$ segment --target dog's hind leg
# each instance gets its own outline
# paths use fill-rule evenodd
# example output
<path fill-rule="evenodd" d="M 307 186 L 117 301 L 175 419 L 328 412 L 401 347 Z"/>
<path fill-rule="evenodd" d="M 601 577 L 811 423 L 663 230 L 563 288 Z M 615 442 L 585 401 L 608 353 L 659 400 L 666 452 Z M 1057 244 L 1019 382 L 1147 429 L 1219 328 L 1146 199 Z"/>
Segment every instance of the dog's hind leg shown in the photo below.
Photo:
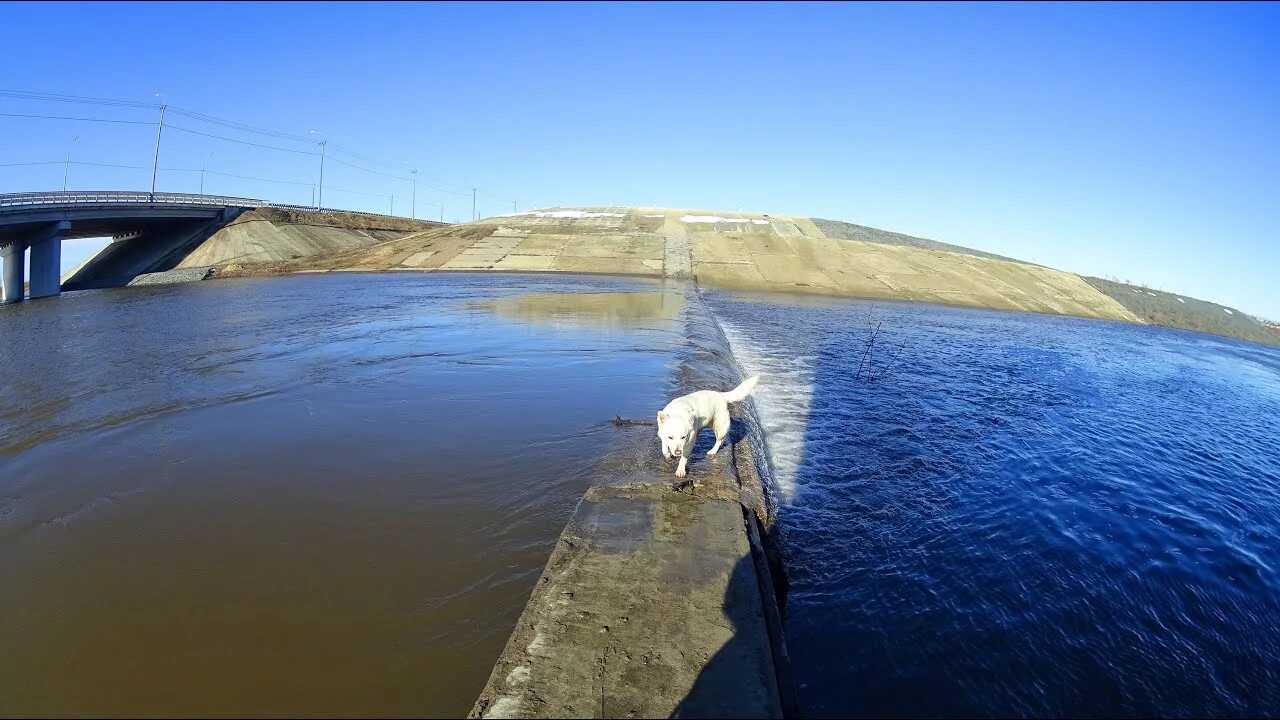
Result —
<path fill-rule="evenodd" d="M 713 421 L 713 428 L 715 436 L 715 442 L 713 446 L 707 453 L 708 457 L 712 457 L 716 455 L 729 431 L 731 420 L 726 408 L 725 412 L 717 414 Z"/>

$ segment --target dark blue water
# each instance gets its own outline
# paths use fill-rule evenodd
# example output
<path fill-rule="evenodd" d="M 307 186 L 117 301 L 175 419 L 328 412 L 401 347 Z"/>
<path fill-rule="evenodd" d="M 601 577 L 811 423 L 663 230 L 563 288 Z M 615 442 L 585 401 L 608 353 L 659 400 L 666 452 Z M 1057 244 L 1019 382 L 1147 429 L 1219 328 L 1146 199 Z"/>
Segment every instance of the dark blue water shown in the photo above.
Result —
<path fill-rule="evenodd" d="M 709 299 L 746 371 L 765 373 L 756 402 L 770 438 L 791 587 L 785 619 L 803 713 L 810 715 L 970 716 L 1251 716 L 1280 714 L 1280 366 L 1280 350 L 1190 333 L 1085 320 L 912 305 L 825 301 L 783 306 L 749 296 L 714 295 Z M 867 343 L 877 322 L 881 329 L 869 353 Z"/>

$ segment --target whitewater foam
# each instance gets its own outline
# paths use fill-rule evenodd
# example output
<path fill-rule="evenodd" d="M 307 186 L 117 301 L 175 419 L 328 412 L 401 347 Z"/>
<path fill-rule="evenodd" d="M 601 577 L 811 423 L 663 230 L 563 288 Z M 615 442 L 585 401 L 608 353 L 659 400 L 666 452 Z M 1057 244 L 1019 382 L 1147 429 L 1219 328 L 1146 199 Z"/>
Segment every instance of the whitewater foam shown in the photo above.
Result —
<path fill-rule="evenodd" d="M 774 488 L 780 501 L 789 503 L 795 498 L 798 469 L 804 458 L 805 436 L 812 397 L 814 359 L 810 354 L 790 357 L 776 357 L 757 350 L 757 345 L 745 330 L 721 319 L 720 324 L 734 356 L 746 375 L 761 374 L 761 379 L 754 394 L 754 401 L 772 461 Z"/>

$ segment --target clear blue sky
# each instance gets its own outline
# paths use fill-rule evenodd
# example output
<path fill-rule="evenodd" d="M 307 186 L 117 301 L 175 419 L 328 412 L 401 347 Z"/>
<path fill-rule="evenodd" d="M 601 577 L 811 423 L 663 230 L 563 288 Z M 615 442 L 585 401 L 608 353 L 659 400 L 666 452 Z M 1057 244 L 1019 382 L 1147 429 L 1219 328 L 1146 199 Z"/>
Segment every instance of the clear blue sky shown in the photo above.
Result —
<path fill-rule="evenodd" d="M 418 186 L 418 213 L 464 219 L 470 216 L 469 187 L 480 186 L 482 215 L 556 204 L 638 204 L 789 213 L 840 219 L 952 242 L 1083 273 L 1114 276 L 1280 318 L 1280 4 L 995 5 L 591 4 L 65 4 L 0 4 L 0 88 L 148 101 L 163 90 L 173 106 L 300 135 L 320 129 L 332 144 L 392 163 L 406 162 L 456 196 Z M 317 171 L 316 159 L 167 130 L 160 165 L 296 182 L 291 186 L 207 175 L 207 191 L 307 203 Z M 0 117 L 0 164 L 65 160 L 150 166 L 154 127 Z M 409 184 L 329 163 L 324 204 L 385 211 L 394 193 L 398 215 L 408 211 Z M 154 120 L 155 111 L 0 98 L 0 112 Z M 71 188 L 146 188 L 150 171 L 72 165 Z M 61 188 L 62 165 L 0 167 L 0 192 Z M 186 128 L 306 150 L 312 147 L 172 117 Z M 160 190 L 197 190 L 200 173 L 161 170 Z"/>

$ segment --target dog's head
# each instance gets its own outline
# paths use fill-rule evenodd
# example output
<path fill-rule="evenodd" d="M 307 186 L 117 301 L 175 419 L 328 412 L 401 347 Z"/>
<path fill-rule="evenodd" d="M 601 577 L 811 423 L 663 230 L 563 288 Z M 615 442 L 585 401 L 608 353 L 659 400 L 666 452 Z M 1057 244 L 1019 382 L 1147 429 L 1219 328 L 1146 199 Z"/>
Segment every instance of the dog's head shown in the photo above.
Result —
<path fill-rule="evenodd" d="M 679 413 L 669 413 L 660 411 L 657 415 L 658 436 L 661 442 L 665 454 L 677 458 L 682 456 L 687 439 L 694 433 L 693 420 L 690 416 Z"/>

